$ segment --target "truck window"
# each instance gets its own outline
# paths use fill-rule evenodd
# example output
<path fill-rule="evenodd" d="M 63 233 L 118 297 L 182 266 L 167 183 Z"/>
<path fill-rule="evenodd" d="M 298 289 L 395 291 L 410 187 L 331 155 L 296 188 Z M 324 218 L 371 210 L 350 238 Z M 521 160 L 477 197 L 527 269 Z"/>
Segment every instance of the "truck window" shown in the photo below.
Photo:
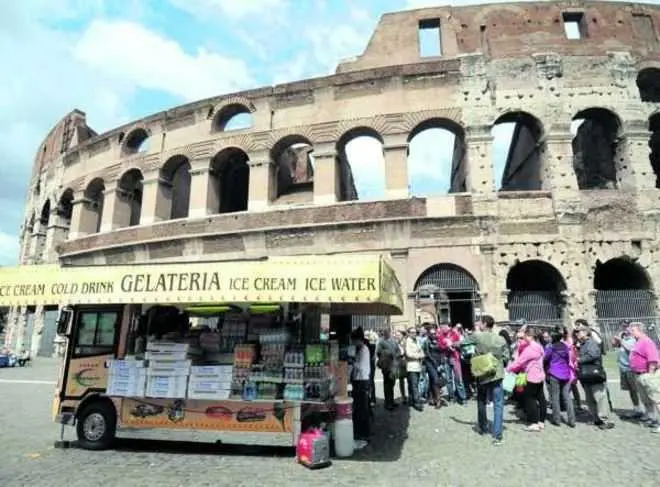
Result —
<path fill-rule="evenodd" d="M 86 311 L 80 313 L 78 324 L 76 339 L 76 344 L 74 352 L 76 356 L 88 356 L 105 354 L 113 352 L 116 332 L 118 326 L 120 322 L 120 313 L 115 311 L 109 312 Z"/>

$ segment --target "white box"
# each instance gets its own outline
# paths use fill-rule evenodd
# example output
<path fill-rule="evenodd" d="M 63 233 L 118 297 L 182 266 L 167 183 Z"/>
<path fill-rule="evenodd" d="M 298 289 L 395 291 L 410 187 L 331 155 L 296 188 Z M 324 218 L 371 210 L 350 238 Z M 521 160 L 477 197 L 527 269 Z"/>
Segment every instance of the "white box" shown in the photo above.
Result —
<path fill-rule="evenodd" d="M 161 368 L 153 369 L 149 368 L 146 374 L 150 377 L 188 377 L 189 373 L 188 369 L 177 369 Z"/>
<path fill-rule="evenodd" d="M 185 343 L 179 343 L 159 341 L 148 341 L 146 348 L 147 351 L 172 352 L 187 352 L 189 349 L 189 344 Z"/>
<path fill-rule="evenodd" d="M 199 392 L 188 392 L 188 399 L 199 400 L 226 400 L 230 398 L 231 392 L 230 390 L 220 390 L 222 391 Z"/>
<path fill-rule="evenodd" d="M 215 378 L 219 379 L 224 378 L 231 378 L 233 374 L 233 366 L 226 366 L 191 366 L 190 373 L 191 377 L 198 378 Z"/>
<path fill-rule="evenodd" d="M 232 380 L 222 380 L 194 379 L 196 380 L 191 379 L 189 382 L 189 390 L 202 391 L 217 390 L 230 389 Z"/>
<path fill-rule="evenodd" d="M 150 361 L 153 360 L 186 360 L 190 354 L 188 352 L 174 351 L 176 352 L 166 351 L 148 351 L 145 355 L 145 359 Z"/>
<path fill-rule="evenodd" d="M 115 359 L 109 361 L 109 368 L 112 370 L 127 370 L 140 369 L 145 367 L 144 361 L 140 360 L 113 360 Z"/>

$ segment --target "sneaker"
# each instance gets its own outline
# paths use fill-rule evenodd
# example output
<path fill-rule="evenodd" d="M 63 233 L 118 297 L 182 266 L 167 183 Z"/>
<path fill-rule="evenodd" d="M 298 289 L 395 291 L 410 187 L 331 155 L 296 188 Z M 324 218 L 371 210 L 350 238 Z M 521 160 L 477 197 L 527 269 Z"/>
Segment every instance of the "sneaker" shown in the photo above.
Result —
<path fill-rule="evenodd" d="M 607 430 L 612 429 L 616 426 L 613 423 L 609 422 L 601 422 L 597 424 L 597 427 L 602 430 Z"/>
<path fill-rule="evenodd" d="M 660 426 L 656 426 L 655 428 L 651 429 L 651 433 L 660 434 Z"/>
<path fill-rule="evenodd" d="M 533 424 L 523 428 L 523 431 L 530 432 L 541 432 L 542 430 L 539 426 L 538 422 L 537 424 Z"/>
<path fill-rule="evenodd" d="M 495 446 L 502 446 L 504 444 L 504 440 L 502 439 L 494 439 L 492 443 L 494 447 Z"/>

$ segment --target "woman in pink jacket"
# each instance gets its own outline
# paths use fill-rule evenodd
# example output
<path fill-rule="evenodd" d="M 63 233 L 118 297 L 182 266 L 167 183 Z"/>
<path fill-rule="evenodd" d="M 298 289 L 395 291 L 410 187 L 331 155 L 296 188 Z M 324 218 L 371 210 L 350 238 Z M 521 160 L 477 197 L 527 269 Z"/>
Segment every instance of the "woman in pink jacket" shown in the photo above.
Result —
<path fill-rule="evenodd" d="M 543 430 L 546 417 L 547 407 L 544 391 L 545 374 L 543 365 L 544 351 L 543 347 L 535 337 L 532 329 L 526 329 L 524 339 L 527 344 L 515 360 L 507 368 L 508 372 L 517 373 L 525 372 L 527 376 L 527 382 L 523 394 L 523 401 L 526 418 L 529 424 L 525 431 L 536 432 Z"/>

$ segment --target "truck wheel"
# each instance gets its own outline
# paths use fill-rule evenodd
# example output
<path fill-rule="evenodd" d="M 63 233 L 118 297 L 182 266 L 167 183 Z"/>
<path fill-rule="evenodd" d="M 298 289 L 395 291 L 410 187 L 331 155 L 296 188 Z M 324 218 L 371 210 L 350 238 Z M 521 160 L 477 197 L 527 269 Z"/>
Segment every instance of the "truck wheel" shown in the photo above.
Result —
<path fill-rule="evenodd" d="M 103 450 L 109 448 L 115 439 L 116 423 L 116 414 L 112 405 L 106 402 L 96 402 L 85 407 L 79 415 L 77 421 L 77 433 L 78 443 L 83 449 L 92 450 Z"/>

